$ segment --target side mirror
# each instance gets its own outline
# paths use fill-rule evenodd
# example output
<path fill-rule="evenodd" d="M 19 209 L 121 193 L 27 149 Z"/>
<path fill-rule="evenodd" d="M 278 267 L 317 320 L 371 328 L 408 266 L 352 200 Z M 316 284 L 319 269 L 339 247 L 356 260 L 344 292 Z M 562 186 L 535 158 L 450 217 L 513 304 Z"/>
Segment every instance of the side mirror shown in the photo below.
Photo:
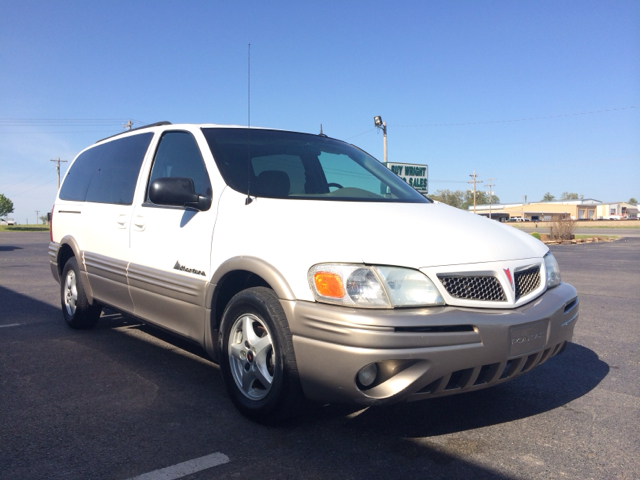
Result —
<path fill-rule="evenodd" d="M 196 194 L 193 180 L 189 178 L 173 177 L 164 177 L 153 180 L 149 188 L 149 198 L 153 204 L 173 206 L 188 207 L 201 211 L 205 211 L 209 209 L 211 205 L 211 198 Z"/>

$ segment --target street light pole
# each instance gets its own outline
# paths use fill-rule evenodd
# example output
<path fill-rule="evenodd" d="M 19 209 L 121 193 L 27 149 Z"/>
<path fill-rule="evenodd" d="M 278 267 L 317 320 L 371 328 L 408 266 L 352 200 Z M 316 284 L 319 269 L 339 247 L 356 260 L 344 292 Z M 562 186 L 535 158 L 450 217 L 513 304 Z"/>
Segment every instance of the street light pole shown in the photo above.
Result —
<path fill-rule="evenodd" d="M 387 135 L 386 122 L 382 121 L 381 116 L 374 116 L 374 123 L 376 127 L 382 129 L 383 133 L 383 147 L 384 163 L 386 164 L 388 160 L 387 155 Z"/>

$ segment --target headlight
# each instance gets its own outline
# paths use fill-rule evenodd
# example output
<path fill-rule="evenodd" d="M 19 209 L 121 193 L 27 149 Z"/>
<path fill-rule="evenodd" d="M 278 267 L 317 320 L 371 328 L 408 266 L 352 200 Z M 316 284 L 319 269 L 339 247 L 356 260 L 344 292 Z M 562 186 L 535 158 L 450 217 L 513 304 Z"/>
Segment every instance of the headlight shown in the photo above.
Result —
<path fill-rule="evenodd" d="M 347 306 L 371 308 L 384 308 L 444 305 L 444 300 L 430 279 L 419 271 L 405 268 L 381 266 L 368 266 L 344 264 L 319 264 L 310 269 L 308 275 L 309 284 L 317 301 Z"/>
<path fill-rule="evenodd" d="M 561 283 L 561 278 L 560 273 L 559 266 L 554 256 L 550 252 L 545 255 L 544 259 L 546 272 L 546 280 L 547 288 L 551 288 L 557 286 Z"/>

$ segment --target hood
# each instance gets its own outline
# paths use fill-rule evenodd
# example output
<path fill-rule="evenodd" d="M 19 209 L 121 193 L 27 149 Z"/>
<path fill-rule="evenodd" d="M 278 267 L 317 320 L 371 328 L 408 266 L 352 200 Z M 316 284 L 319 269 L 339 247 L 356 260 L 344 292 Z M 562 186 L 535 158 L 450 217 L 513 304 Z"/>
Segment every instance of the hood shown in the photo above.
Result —
<path fill-rule="evenodd" d="M 284 250 L 304 263 L 306 268 L 313 264 L 325 262 L 336 262 L 392 265 L 416 268 L 535 258 L 541 258 L 549 250 L 542 242 L 510 226 L 443 204 L 378 203 L 257 198 L 249 205 L 244 204 L 245 196 L 227 188 L 220 199 L 218 224 L 242 222 L 244 235 L 235 236 L 235 250 L 254 255 L 258 253 L 264 258 L 276 256 Z"/>

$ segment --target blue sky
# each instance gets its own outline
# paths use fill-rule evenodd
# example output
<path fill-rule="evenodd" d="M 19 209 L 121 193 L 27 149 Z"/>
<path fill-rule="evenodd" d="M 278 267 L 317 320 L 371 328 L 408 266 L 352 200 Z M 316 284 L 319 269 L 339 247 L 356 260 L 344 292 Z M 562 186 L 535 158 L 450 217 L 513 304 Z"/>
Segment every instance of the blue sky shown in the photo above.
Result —
<path fill-rule="evenodd" d="M 120 131 L 129 118 L 137 125 L 159 121 L 247 124 L 247 44 L 251 44 L 251 125 L 316 133 L 322 123 L 325 134 L 354 143 L 382 160 L 382 135 L 373 128 L 373 115 L 381 115 L 388 125 L 389 161 L 429 164 L 430 189 L 465 189 L 474 169 L 481 179 L 494 178 L 494 190 L 503 202 L 539 200 L 547 190 L 558 197 L 564 190 L 605 201 L 640 198 L 640 1 L 475 1 L 363 2 L 153 1 L 54 1 L 0 0 L 0 191 L 13 200 L 17 222 L 35 221 L 35 210 L 49 211 L 56 193 L 54 157 L 70 160 L 83 148 L 101 138 Z"/>

